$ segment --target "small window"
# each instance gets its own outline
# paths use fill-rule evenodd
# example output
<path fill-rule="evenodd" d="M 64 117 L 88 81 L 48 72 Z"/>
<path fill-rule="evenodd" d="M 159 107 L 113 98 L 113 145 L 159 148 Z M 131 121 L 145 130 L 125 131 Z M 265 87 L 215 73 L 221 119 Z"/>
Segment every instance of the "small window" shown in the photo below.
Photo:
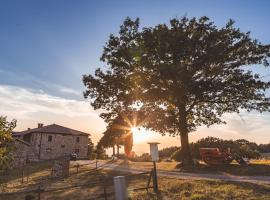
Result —
<path fill-rule="evenodd" d="M 52 140 L 52 136 L 50 134 L 48 137 L 48 142 L 51 142 Z"/>
<path fill-rule="evenodd" d="M 50 148 L 46 148 L 46 153 L 51 153 L 52 149 Z"/>
<path fill-rule="evenodd" d="M 79 153 L 79 149 L 75 149 L 75 153 L 78 154 Z"/>
<path fill-rule="evenodd" d="M 76 139 L 77 144 L 78 143 L 80 142 L 80 138 L 78 136 Z"/>
<path fill-rule="evenodd" d="M 65 148 L 65 145 L 61 145 L 61 148 Z"/>

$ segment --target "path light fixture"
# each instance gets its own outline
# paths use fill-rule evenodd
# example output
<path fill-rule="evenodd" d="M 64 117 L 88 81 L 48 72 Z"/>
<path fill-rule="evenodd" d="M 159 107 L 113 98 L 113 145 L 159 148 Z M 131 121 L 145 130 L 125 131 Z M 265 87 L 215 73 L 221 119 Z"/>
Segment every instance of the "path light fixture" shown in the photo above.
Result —
<path fill-rule="evenodd" d="M 148 143 L 150 146 L 150 151 L 151 159 L 153 163 L 153 184 L 154 192 L 157 193 L 158 193 L 158 185 L 157 176 L 156 165 L 156 161 L 160 160 L 159 159 L 158 146 L 158 144 L 161 144 L 157 142 L 150 142 Z"/>

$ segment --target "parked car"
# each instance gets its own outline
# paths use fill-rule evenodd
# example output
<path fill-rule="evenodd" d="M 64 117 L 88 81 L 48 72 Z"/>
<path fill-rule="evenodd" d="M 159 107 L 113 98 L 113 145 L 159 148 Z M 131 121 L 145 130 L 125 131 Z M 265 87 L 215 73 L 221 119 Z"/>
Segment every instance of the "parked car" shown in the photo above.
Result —
<path fill-rule="evenodd" d="M 73 154 L 70 154 L 70 160 L 72 161 L 76 161 L 78 157 L 79 156 L 75 153 L 71 153 Z"/>

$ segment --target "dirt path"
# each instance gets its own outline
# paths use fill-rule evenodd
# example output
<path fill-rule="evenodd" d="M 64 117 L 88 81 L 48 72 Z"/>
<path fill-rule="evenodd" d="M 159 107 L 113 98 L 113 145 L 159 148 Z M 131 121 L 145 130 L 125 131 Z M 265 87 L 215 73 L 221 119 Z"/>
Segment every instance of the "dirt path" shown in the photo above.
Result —
<path fill-rule="evenodd" d="M 222 174 L 202 173 L 197 173 L 177 172 L 173 172 L 165 170 L 157 170 L 158 176 L 167 177 L 169 177 L 181 179 L 204 180 L 215 180 L 213 181 L 220 180 L 225 181 L 242 182 L 246 182 L 258 184 L 269 184 L 270 186 L 270 176 L 238 176 L 226 174 Z M 104 161 L 99 161 L 98 163 L 98 167 L 109 170 L 110 170 L 133 173 L 133 174 L 145 172 L 149 171 L 149 169 L 133 168 L 132 166 L 115 164 L 113 163 L 106 165 Z M 85 161 L 76 161 L 76 163 L 82 164 L 86 164 L 92 161 L 88 161 L 84 160 Z"/>

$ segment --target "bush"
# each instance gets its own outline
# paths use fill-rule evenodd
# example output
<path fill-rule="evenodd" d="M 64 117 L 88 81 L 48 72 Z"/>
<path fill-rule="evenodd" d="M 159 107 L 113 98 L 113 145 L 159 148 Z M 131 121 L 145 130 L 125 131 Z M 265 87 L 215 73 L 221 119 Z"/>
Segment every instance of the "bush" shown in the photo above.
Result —
<path fill-rule="evenodd" d="M 222 151 L 229 149 L 230 149 L 231 153 L 238 156 L 242 157 L 246 157 L 250 159 L 255 159 L 260 157 L 259 148 L 257 144 L 243 139 L 234 141 L 232 140 L 223 140 L 219 138 L 212 137 L 208 137 L 200 140 L 194 143 L 190 143 L 190 149 L 192 157 L 196 159 L 200 159 L 200 155 L 199 150 L 201 148 L 218 148 Z M 176 161 L 181 161 L 181 149 L 180 147 L 178 151 L 177 149 L 174 153 L 171 154 L 171 159 L 175 160 Z"/>
<path fill-rule="evenodd" d="M 142 154 L 141 156 L 130 158 L 131 161 L 138 162 L 151 162 L 151 158 L 150 154 L 146 153 Z"/>

